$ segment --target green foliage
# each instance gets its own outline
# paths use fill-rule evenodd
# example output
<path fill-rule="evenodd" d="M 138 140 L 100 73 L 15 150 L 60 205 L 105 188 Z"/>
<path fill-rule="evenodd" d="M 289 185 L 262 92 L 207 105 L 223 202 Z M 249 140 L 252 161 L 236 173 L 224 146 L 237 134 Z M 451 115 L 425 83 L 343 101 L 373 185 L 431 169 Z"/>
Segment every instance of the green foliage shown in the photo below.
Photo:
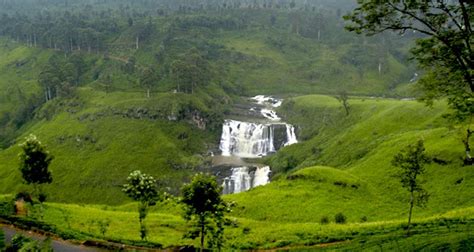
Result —
<path fill-rule="evenodd" d="M 468 1 L 450 2 L 435 2 L 429 1 L 421 2 L 413 1 L 409 2 L 391 1 L 384 3 L 374 1 L 360 1 L 358 6 L 346 19 L 353 22 L 347 26 L 348 30 L 360 33 L 365 32 L 369 34 L 379 33 L 388 30 L 403 32 L 410 30 L 428 36 L 416 39 L 416 44 L 411 50 L 413 58 L 417 60 L 419 66 L 428 72 L 418 83 L 418 87 L 424 92 L 421 99 L 429 105 L 433 104 L 433 99 L 447 98 L 448 103 L 454 110 L 455 117 L 461 121 L 465 121 L 474 115 L 474 78 L 473 74 L 474 60 L 471 48 L 472 44 L 473 30 L 471 19 L 474 14 L 474 4 Z M 471 162 L 469 145 L 466 145 L 466 160 Z"/>
<path fill-rule="evenodd" d="M 139 214 L 140 230 L 140 235 L 142 240 L 146 240 L 147 234 L 147 230 L 146 226 L 144 222 L 147 215 L 149 206 L 154 206 L 159 199 L 156 180 L 152 176 L 145 174 L 138 170 L 131 172 L 127 179 L 128 183 L 123 185 L 122 191 L 128 196 L 134 200 L 139 202 L 139 206 L 138 210 Z M 106 223 L 100 223 L 101 228 L 101 232 L 104 227 Z M 103 233 L 105 234 L 105 230 Z"/>
<path fill-rule="evenodd" d="M 4 200 L 0 201 L 0 216 L 9 216 L 15 214 L 15 205 L 13 200 L 11 199 L 9 200 Z"/>
<path fill-rule="evenodd" d="M 53 250 L 51 244 L 51 238 L 48 238 L 40 242 L 32 239 L 21 234 L 16 234 L 12 239 L 11 245 L 7 246 L 7 251 L 31 252 L 52 252 Z"/>
<path fill-rule="evenodd" d="M 110 219 L 106 219 L 104 220 L 98 220 L 97 223 L 98 227 L 99 225 L 99 230 L 102 236 L 105 237 L 105 235 L 110 225 Z"/>
<path fill-rule="evenodd" d="M 412 210 L 414 205 L 425 206 L 430 195 L 421 187 L 421 183 L 418 176 L 423 175 L 425 172 L 424 165 L 432 161 L 424 152 L 425 149 L 423 140 L 419 140 L 416 144 L 407 146 L 406 148 L 399 153 L 395 155 L 391 164 L 402 169 L 398 175 L 402 186 L 410 192 L 410 208 L 409 212 L 407 233 L 409 233 L 411 221 Z"/>
<path fill-rule="evenodd" d="M 182 197 L 181 201 L 185 206 L 185 211 L 184 218 L 189 221 L 194 221 L 201 238 L 200 246 L 202 250 L 204 247 L 205 236 L 210 233 L 211 239 L 209 243 L 210 247 L 219 249 L 223 246 L 224 220 L 224 212 L 229 211 L 229 207 L 221 198 L 222 187 L 218 185 L 215 177 L 203 174 L 197 174 L 192 179 L 191 183 L 184 185 L 182 189 Z"/>
<path fill-rule="evenodd" d="M 158 197 L 158 192 L 156 186 L 156 180 L 151 176 L 144 174 L 141 171 L 137 170 L 132 172 L 131 172 L 127 179 L 128 183 L 123 185 L 123 192 L 128 196 L 134 200 L 142 203 L 143 204 L 152 205 L 156 204 Z"/>
<path fill-rule="evenodd" d="M 410 192 L 422 192 L 423 190 L 420 184 L 419 176 L 424 174 L 425 170 L 424 165 L 432 161 L 425 153 L 425 149 L 423 140 L 419 140 L 417 144 L 409 145 L 399 153 L 395 155 L 392 161 L 393 165 L 400 168 L 401 170 L 398 176 L 403 187 L 407 189 Z"/>
<path fill-rule="evenodd" d="M 335 223 L 339 224 L 343 224 L 347 222 L 346 221 L 347 217 L 342 213 L 341 212 L 337 213 L 334 217 Z"/>
<path fill-rule="evenodd" d="M 20 163 L 20 170 L 25 183 L 29 184 L 38 185 L 52 182 L 52 178 L 51 173 L 48 169 L 53 157 L 46 149 L 44 145 L 38 140 L 36 136 L 31 134 L 25 140 L 20 146 L 22 150 L 19 155 Z"/>
<path fill-rule="evenodd" d="M 177 92 L 193 93 L 197 88 L 205 85 L 212 79 L 210 67 L 208 62 L 201 56 L 199 52 L 196 48 L 192 48 L 186 53 L 182 55 L 171 64 L 171 72 L 173 76 L 173 79 L 177 86 Z"/>
<path fill-rule="evenodd" d="M 330 221 L 328 217 L 326 216 L 322 216 L 320 220 L 320 222 L 322 225 L 329 224 Z"/>
<path fill-rule="evenodd" d="M 151 67 L 148 67 L 143 70 L 143 71 L 140 78 L 140 85 L 142 85 L 147 91 L 147 96 L 149 99 L 150 95 L 150 90 L 155 86 L 156 86 L 159 80 L 159 78 L 155 70 Z"/>
<path fill-rule="evenodd" d="M 349 97 L 346 91 L 341 91 L 336 97 L 343 107 L 345 111 L 347 116 L 349 115 L 350 109 L 349 101 Z"/>
<path fill-rule="evenodd" d="M 12 238 L 11 247 L 14 250 L 19 250 L 26 244 L 33 241 L 33 240 L 23 235 L 19 234 L 17 234 Z"/>
<path fill-rule="evenodd" d="M 5 239 L 3 230 L 0 229 L 0 250 L 3 250 L 5 247 Z"/>

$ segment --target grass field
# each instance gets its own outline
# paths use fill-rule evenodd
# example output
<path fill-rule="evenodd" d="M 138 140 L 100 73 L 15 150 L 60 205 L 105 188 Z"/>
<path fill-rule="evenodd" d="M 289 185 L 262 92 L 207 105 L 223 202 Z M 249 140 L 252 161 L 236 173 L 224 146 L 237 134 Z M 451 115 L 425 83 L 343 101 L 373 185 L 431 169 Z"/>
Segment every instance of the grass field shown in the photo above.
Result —
<path fill-rule="evenodd" d="M 350 98 L 351 112 L 348 117 L 334 97 L 315 95 L 293 98 L 286 101 L 281 110 L 289 121 L 297 125 L 302 142 L 284 149 L 266 161 L 280 168 L 269 185 L 255 188 L 247 192 L 223 197 L 228 201 L 233 201 L 237 204 L 228 216 L 232 221 L 226 229 L 226 248 L 238 249 L 287 247 L 300 251 L 315 249 L 366 250 L 436 250 L 440 249 L 467 250 L 473 248 L 474 200 L 473 181 L 474 173 L 471 167 L 462 166 L 463 149 L 460 140 L 459 126 L 450 123 L 442 116 L 450 111 L 440 102 L 431 109 L 418 102 L 376 98 Z M 138 215 L 134 204 L 115 206 L 48 203 L 44 221 L 62 229 L 85 233 L 101 239 L 99 220 L 110 220 L 110 225 L 105 235 L 106 240 L 139 240 Z M 406 145 L 414 142 L 424 138 L 428 155 L 439 160 L 426 166 L 427 172 L 422 178 L 425 188 L 430 194 L 430 200 L 425 208 L 415 207 L 413 236 L 405 237 L 405 230 L 409 194 L 401 187 L 396 175 L 396 168 L 390 165 L 391 157 Z M 150 228 L 150 241 L 167 247 L 197 244 L 193 241 L 182 237 L 189 228 L 182 217 L 182 208 L 172 199 L 153 208 L 147 221 Z M 346 224 L 335 224 L 334 217 L 338 212 L 346 216 Z M 96 192 L 77 188 L 79 195 Z M 104 177 L 106 173 L 95 172 L 93 176 Z M 121 197 L 118 188 L 113 197 Z M 120 125 L 132 123 L 125 120 Z M 93 129 L 105 126 L 98 124 Z M 322 219 L 330 220 L 325 225 Z M 147 131 L 146 127 L 138 130 Z"/>

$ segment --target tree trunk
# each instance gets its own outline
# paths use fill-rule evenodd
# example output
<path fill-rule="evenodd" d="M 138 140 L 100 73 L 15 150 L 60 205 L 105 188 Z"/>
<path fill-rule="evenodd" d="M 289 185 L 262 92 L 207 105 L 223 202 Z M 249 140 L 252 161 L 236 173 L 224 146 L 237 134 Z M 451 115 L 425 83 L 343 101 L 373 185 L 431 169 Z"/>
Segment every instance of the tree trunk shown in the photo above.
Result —
<path fill-rule="evenodd" d="M 48 94 L 48 101 L 52 99 L 51 90 L 51 88 L 49 87 L 47 88 Z"/>
<path fill-rule="evenodd" d="M 204 245 L 205 229 L 205 225 L 204 220 L 202 220 L 200 221 L 201 227 L 201 239 L 200 244 L 201 242 L 201 249 L 200 247 L 201 252 L 204 251 Z"/>
<path fill-rule="evenodd" d="M 409 236 L 410 230 L 411 220 L 413 207 L 414 205 L 414 192 L 412 189 L 410 196 L 410 206 L 408 219 L 407 232 L 407 236 Z"/>
<path fill-rule="evenodd" d="M 147 92 L 147 98 L 150 98 L 150 89 L 148 87 Z"/>
<path fill-rule="evenodd" d="M 474 163 L 474 161 L 470 154 L 471 148 L 470 149 L 470 144 L 469 142 L 473 132 L 470 128 L 470 126 L 469 124 L 466 134 L 466 139 L 464 140 L 465 150 L 466 156 L 464 162 L 465 165 L 473 165 Z"/>
<path fill-rule="evenodd" d="M 346 116 L 349 116 L 349 105 L 346 99 L 343 103 L 344 108 L 346 113 Z"/>
<path fill-rule="evenodd" d="M 137 35 L 136 40 L 136 48 L 138 51 L 139 47 L 139 38 Z"/>

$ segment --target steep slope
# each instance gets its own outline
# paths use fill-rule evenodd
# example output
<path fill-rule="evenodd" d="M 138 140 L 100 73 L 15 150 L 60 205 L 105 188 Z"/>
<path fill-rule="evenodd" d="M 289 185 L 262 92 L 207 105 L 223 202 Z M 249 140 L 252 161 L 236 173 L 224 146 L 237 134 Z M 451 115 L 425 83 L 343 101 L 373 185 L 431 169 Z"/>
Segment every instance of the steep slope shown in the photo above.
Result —
<path fill-rule="evenodd" d="M 205 119 L 206 108 L 197 96 L 182 94 L 164 93 L 149 99 L 143 97 L 142 93 L 117 93 L 109 94 L 98 92 L 88 88 L 81 88 L 77 99 L 50 101 L 37 113 L 37 117 L 29 126 L 27 132 L 36 134 L 48 147 L 55 158 L 51 166 L 54 182 L 46 187 L 51 201 L 102 203 L 117 204 L 126 200 L 120 188 L 131 171 L 139 169 L 156 177 L 164 187 L 175 193 L 181 183 L 197 168 L 204 164 L 206 151 L 210 147 L 206 144 L 215 142 L 215 136 L 209 129 L 204 131 L 202 123 Z M 2 180 L 0 187 L 2 193 L 18 192 L 23 187 L 17 161 L 18 147 L 14 145 L 0 153 L 0 176 Z"/>
<path fill-rule="evenodd" d="M 45 63 L 51 54 L 45 50 L 36 49 L 20 46 L 9 39 L 0 38 L 0 134 L 0 149 L 8 146 L 15 137 L 19 128 L 31 119 L 32 114 L 35 108 L 41 104 L 42 94 L 36 80 L 41 65 Z"/>
<path fill-rule="evenodd" d="M 288 100 L 281 111 L 287 113 L 289 121 L 300 127 L 300 132 L 303 142 L 283 149 L 268 160 L 276 172 L 275 181 L 269 185 L 246 193 L 229 196 L 239 204 L 237 212 L 243 216 L 260 220 L 303 222 L 319 221 L 321 217 L 343 212 L 350 222 L 359 222 L 363 216 L 371 221 L 403 218 L 406 214 L 407 199 L 408 194 L 401 186 L 397 175 L 397 169 L 390 164 L 393 156 L 406 146 L 415 142 L 419 139 L 424 139 L 427 153 L 436 161 L 426 166 L 427 172 L 422 179 L 425 183 L 426 190 L 431 194 L 427 208 L 415 210 L 415 217 L 425 217 L 455 209 L 473 206 L 474 170 L 470 167 L 462 166 L 463 147 L 459 134 L 459 129 L 445 120 L 442 115 L 449 112 L 444 104 L 438 103 L 431 109 L 417 102 L 385 99 L 368 99 L 354 98 L 350 100 L 352 108 L 348 117 L 335 98 L 324 96 L 305 96 Z M 317 164 L 329 165 L 335 168 L 317 167 L 305 168 Z M 266 202 L 263 208 L 261 202 Z"/>
<path fill-rule="evenodd" d="M 387 249 L 458 248 L 469 248 L 472 244 L 472 228 L 474 221 L 474 170 L 470 167 L 462 167 L 462 151 L 455 126 L 444 120 L 443 114 L 450 111 L 442 103 L 436 104 L 432 110 L 414 101 L 404 101 L 389 99 L 373 99 L 351 98 L 352 109 L 350 115 L 346 116 L 342 108 L 333 97 L 316 95 L 291 98 L 284 104 L 281 112 L 286 112 L 287 118 L 300 127 L 301 143 L 284 148 L 267 161 L 280 168 L 270 184 L 258 187 L 242 193 L 223 196 L 228 201 L 235 201 L 236 205 L 229 215 L 231 221 L 225 232 L 226 248 L 243 249 L 294 246 L 311 246 L 321 243 L 329 249 L 370 250 L 382 247 Z M 106 237 L 120 241 L 139 240 L 138 224 L 129 220 L 136 217 L 136 204 L 130 204 L 114 207 L 48 203 L 45 220 L 63 230 L 70 230 L 101 237 L 97 220 L 111 220 Z M 391 157 L 406 145 L 414 142 L 421 138 L 425 140 L 427 153 L 437 161 L 426 166 L 427 173 L 422 177 L 425 188 L 431 195 L 426 208 L 415 207 L 413 234 L 411 238 L 406 237 L 404 227 L 408 209 L 408 193 L 403 189 L 395 176 L 397 169 L 390 164 Z M 150 215 L 150 241 L 160 243 L 165 246 L 197 244 L 183 236 L 187 230 L 184 220 L 180 218 L 183 208 L 171 199 L 152 208 Z M 158 122 L 150 122 L 149 128 L 140 120 L 140 130 L 158 138 L 160 145 L 147 139 L 138 139 L 145 144 L 156 144 L 151 148 L 141 148 L 132 154 L 141 156 L 141 152 L 149 156 L 155 149 L 171 152 L 180 149 L 173 147 L 174 139 L 160 137 L 160 132 L 171 134 L 158 126 Z M 114 144 L 137 146 L 131 138 L 124 140 L 109 140 L 99 137 L 98 142 L 103 143 L 125 163 L 135 162 L 147 167 L 147 160 L 131 160 L 127 153 L 111 149 Z M 120 119 L 120 124 L 97 132 L 105 136 L 117 130 L 132 130 L 129 124 L 137 128 L 136 120 Z M 113 161 L 113 157 L 103 157 L 104 151 L 93 159 L 105 161 L 99 166 L 93 166 L 91 180 L 96 176 L 108 179 L 100 169 L 109 162 L 120 167 Z M 102 191 L 97 188 L 86 192 L 93 194 L 99 191 L 108 196 L 121 197 L 119 188 L 111 186 Z M 104 95 L 91 96 L 88 113 L 98 110 L 92 104 L 101 104 L 100 100 L 109 97 Z M 83 152 L 76 145 L 64 144 L 52 150 L 61 153 L 61 147 L 79 154 Z M 347 224 L 334 224 L 334 217 L 338 212 L 347 217 Z M 102 128 L 108 119 L 104 117 L 95 119 L 91 125 Z M 168 174 L 166 168 L 159 172 L 151 167 L 148 171 L 158 177 Z M 48 122 L 38 132 L 47 136 Z M 124 105 L 137 102 L 140 98 L 123 101 Z M 116 172 L 126 175 L 125 169 L 120 168 Z M 118 107 L 121 102 L 106 101 Z M 66 181 L 77 181 L 77 178 L 68 177 Z M 72 199 L 78 201 L 83 200 L 71 194 Z M 313 165 L 319 162 L 334 166 Z M 164 142 L 170 143 L 168 147 L 160 146 Z M 406 127 L 400 124 L 400 120 L 406 121 Z M 64 188 L 52 184 L 56 190 Z M 322 219 L 327 219 L 330 223 L 325 225 Z M 69 186 L 81 191 L 70 182 Z M 74 176 L 86 177 L 76 172 Z M 59 117 L 51 120 L 65 120 Z M 59 127 L 61 132 L 69 131 Z M 53 170 L 58 173 L 59 166 Z M 81 161 L 73 157 L 72 161 Z M 171 172 L 176 176 L 181 173 Z"/>

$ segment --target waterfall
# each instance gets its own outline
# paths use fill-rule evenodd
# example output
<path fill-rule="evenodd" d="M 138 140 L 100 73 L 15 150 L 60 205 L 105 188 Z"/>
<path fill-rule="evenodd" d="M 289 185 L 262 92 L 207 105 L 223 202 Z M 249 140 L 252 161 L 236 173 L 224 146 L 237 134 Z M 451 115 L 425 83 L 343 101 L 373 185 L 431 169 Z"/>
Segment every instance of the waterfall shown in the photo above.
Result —
<path fill-rule="evenodd" d="M 226 120 L 223 125 L 221 138 L 219 147 L 223 156 L 234 156 L 252 158 L 264 156 L 274 152 L 283 146 L 287 146 L 298 142 L 296 136 L 294 126 L 287 124 L 280 123 L 278 124 L 263 124 L 244 122 L 233 120 Z M 275 146 L 275 129 L 281 129 L 282 127 L 286 127 L 286 139 L 282 139 L 283 144 L 280 146 Z"/>
<path fill-rule="evenodd" d="M 269 175 L 271 171 L 269 166 L 264 166 L 266 167 L 257 168 L 254 175 L 253 186 L 254 187 L 262 185 L 265 185 L 269 183 Z"/>
<path fill-rule="evenodd" d="M 283 145 L 286 146 L 291 145 L 293 144 L 298 143 L 295 132 L 294 126 L 287 124 L 286 124 L 287 142 Z"/>
<path fill-rule="evenodd" d="M 250 171 L 249 167 L 240 167 L 232 168 L 232 172 L 231 176 L 224 178 L 223 185 L 222 183 L 223 189 L 223 193 L 226 194 L 238 193 L 246 191 L 257 186 L 264 185 L 268 183 L 269 181 L 270 167 L 267 166 L 263 167 L 259 167 L 254 171 Z"/>
<path fill-rule="evenodd" d="M 223 126 L 222 134 L 220 144 L 220 148 L 223 156 L 229 156 L 233 155 L 241 157 L 257 157 L 264 156 L 271 152 L 275 152 L 275 148 L 273 144 L 273 126 L 266 124 L 261 124 L 237 121 L 233 120 L 226 120 Z"/>
<path fill-rule="evenodd" d="M 221 156 L 237 158 L 258 158 L 275 152 L 282 147 L 298 143 L 293 125 L 288 124 L 281 122 L 281 119 L 273 109 L 282 105 L 282 99 L 259 95 L 254 97 L 250 98 L 254 106 L 248 108 L 251 113 L 245 114 L 248 118 L 249 114 L 256 118 L 252 121 L 258 121 L 263 123 L 249 122 L 227 119 L 223 125 L 219 148 L 221 151 Z M 229 194 L 243 192 L 257 186 L 268 184 L 270 180 L 269 175 L 271 172 L 270 166 L 258 167 L 247 167 L 245 161 L 237 163 L 230 169 L 231 175 L 229 176 L 228 169 L 222 184 L 224 194 Z"/>

